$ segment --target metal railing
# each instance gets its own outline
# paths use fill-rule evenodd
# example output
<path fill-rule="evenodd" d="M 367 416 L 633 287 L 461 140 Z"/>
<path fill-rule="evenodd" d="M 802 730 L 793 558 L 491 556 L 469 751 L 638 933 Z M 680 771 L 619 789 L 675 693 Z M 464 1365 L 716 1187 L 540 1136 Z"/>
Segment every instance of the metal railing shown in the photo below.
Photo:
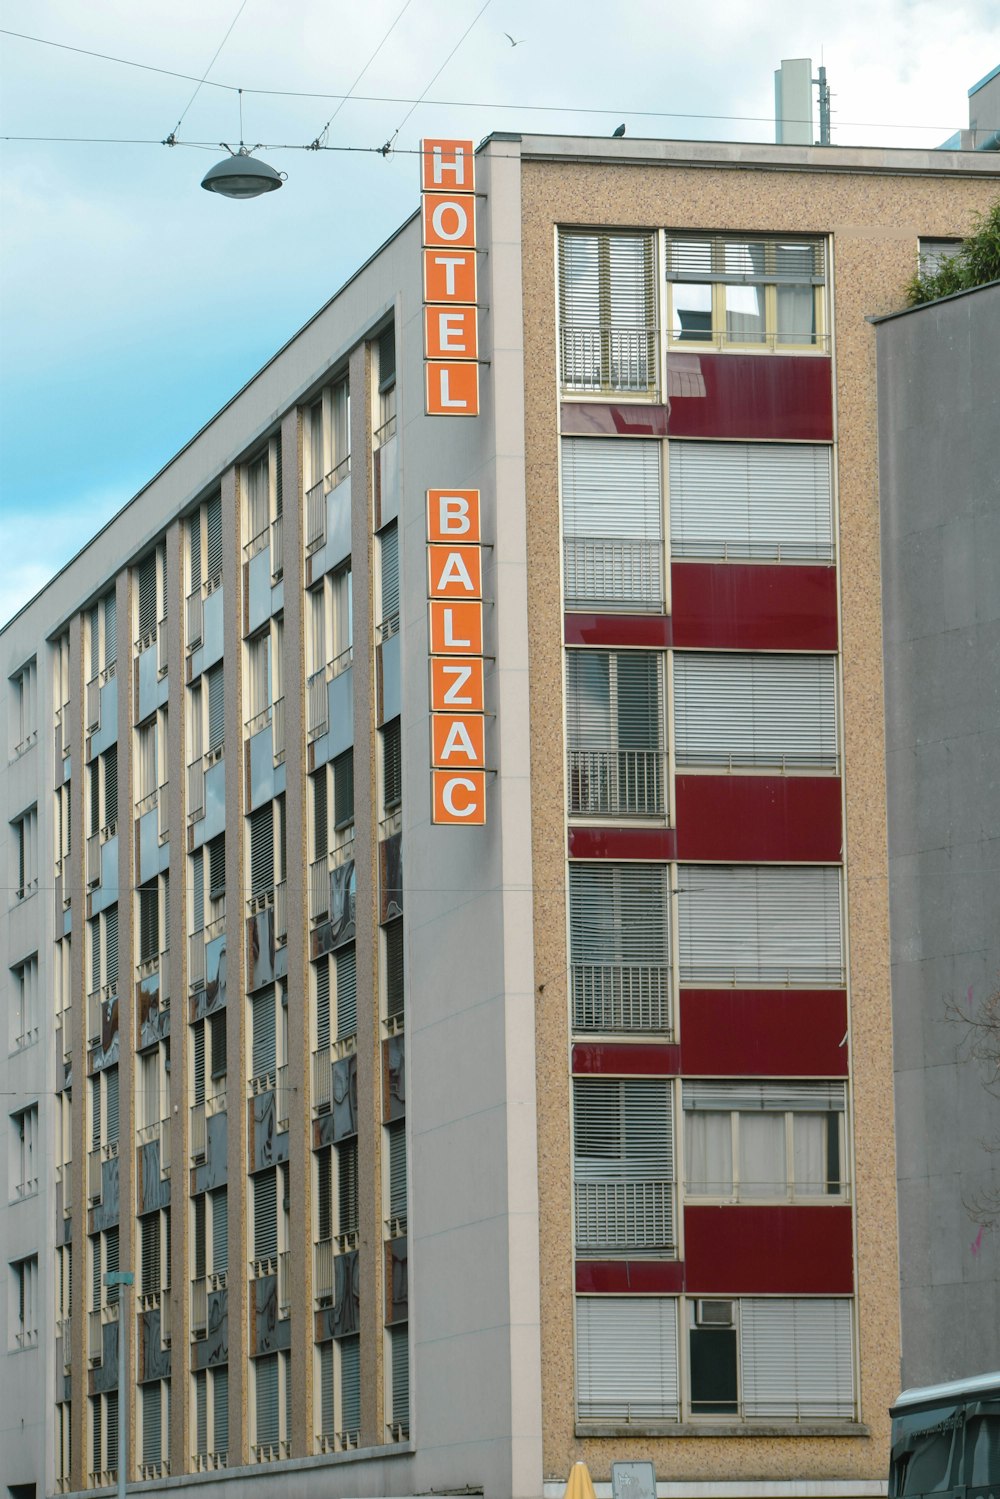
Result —
<path fill-rule="evenodd" d="M 650 328 L 574 324 L 560 329 L 561 376 L 564 388 L 588 391 L 617 392 L 653 392 L 657 387 L 658 329 Z"/>
<path fill-rule="evenodd" d="M 575 1232 L 577 1248 L 581 1250 L 608 1250 L 617 1249 L 671 1251 L 676 1247 L 673 1219 L 673 1182 L 666 1180 L 639 1181 L 589 1181 L 574 1183 Z"/>
<path fill-rule="evenodd" d="M 662 816 L 665 810 L 665 756 L 658 750 L 627 749 L 615 750 L 580 750 L 571 748 L 569 752 L 569 811 L 575 814 L 649 817 Z"/>
<path fill-rule="evenodd" d="M 290 1250 L 284 1250 L 278 1254 L 278 1298 L 279 1318 L 290 1316 L 291 1304 L 290 1261 Z"/>
<path fill-rule="evenodd" d="M 284 696 L 275 701 L 272 707 L 272 753 L 275 766 L 281 764 L 285 757 L 285 707 Z"/>
<path fill-rule="evenodd" d="M 287 1130 L 289 1122 L 289 1101 L 290 1091 L 288 1085 L 288 1069 L 287 1064 L 282 1064 L 276 1068 L 275 1083 L 276 1124 L 278 1131 Z"/>
<path fill-rule="evenodd" d="M 135 815 L 137 819 L 140 818 L 153 809 L 158 805 L 158 788 L 154 788 L 153 790 L 138 800 L 135 805 Z"/>
<path fill-rule="evenodd" d="M 577 1031 L 624 1033 L 639 1031 L 653 1031 L 669 1035 L 671 1031 L 670 970 L 666 965 L 642 964 L 594 964 L 574 963 L 572 969 L 573 1009 L 573 1028 Z"/>
<path fill-rule="evenodd" d="M 568 608 L 611 606 L 653 610 L 661 608 L 663 603 L 663 549 L 660 540 L 575 536 L 567 536 L 564 540 L 565 600 Z"/>
<path fill-rule="evenodd" d="M 326 539 L 326 499 L 327 487 L 323 479 L 311 486 L 306 493 L 306 523 L 305 546 L 307 555 L 324 544 Z"/>
<path fill-rule="evenodd" d="M 277 580 L 283 576 L 283 515 L 278 515 L 271 523 L 271 569 L 272 579 Z"/>
<path fill-rule="evenodd" d="M 202 590 L 200 586 L 187 596 L 186 605 L 186 646 L 189 653 L 202 643 L 204 623 L 204 600 Z"/>
<path fill-rule="evenodd" d="M 165 1179 L 170 1176 L 171 1166 L 171 1119 L 168 1117 L 160 1121 L 159 1137 L 160 1143 L 160 1164 L 161 1178 Z"/>
<path fill-rule="evenodd" d="M 103 1361 L 103 1326 L 101 1310 L 97 1309 L 88 1313 L 88 1360 L 93 1363 Z"/>
<path fill-rule="evenodd" d="M 204 1102 L 191 1106 L 190 1117 L 189 1150 L 192 1161 L 196 1161 L 204 1158 L 207 1152 L 207 1116 Z"/>
<path fill-rule="evenodd" d="M 309 914 L 312 921 L 317 922 L 330 914 L 331 888 L 330 876 L 335 869 L 355 856 L 355 831 L 352 826 L 337 848 L 311 863 L 309 875 Z"/>
<path fill-rule="evenodd" d="M 256 556 L 269 544 L 270 534 L 270 524 L 266 524 L 263 528 L 245 544 L 243 549 L 244 561 L 249 562 Z"/>
<path fill-rule="evenodd" d="M 269 703 L 244 722 L 244 738 L 248 740 L 265 728 L 272 722 L 273 704 Z"/>
<path fill-rule="evenodd" d="M 195 990 L 204 987 L 206 975 L 206 966 L 205 937 L 203 928 L 189 935 L 188 985 L 190 990 Z"/>
<path fill-rule="evenodd" d="M 191 1284 L 191 1334 L 193 1338 L 207 1333 L 208 1320 L 207 1303 L 207 1278 L 203 1276 L 192 1279 Z"/>
<path fill-rule="evenodd" d="M 90 1202 L 99 1201 L 102 1196 L 102 1150 L 98 1148 L 88 1151 L 88 1168 L 87 1172 L 88 1190 L 88 1198 Z"/>
<path fill-rule="evenodd" d="M 334 1248 L 332 1239 L 319 1239 L 314 1243 L 314 1298 L 317 1303 L 330 1302 L 334 1293 Z"/>
<path fill-rule="evenodd" d="M 287 883 L 282 881 L 274 887 L 275 933 L 276 945 L 283 945 L 287 940 L 288 933 L 287 910 Z"/>
<path fill-rule="evenodd" d="M 214 746 L 187 766 L 187 820 L 191 822 L 203 816 L 205 808 L 205 776 L 209 770 L 223 759 L 224 747 L 222 743 Z"/>
<path fill-rule="evenodd" d="M 313 1051 L 312 1066 L 312 1108 L 314 1112 L 327 1112 L 332 1106 L 332 1054 L 328 1046 Z"/>
<path fill-rule="evenodd" d="M 251 1446 L 251 1452 L 255 1461 L 264 1462 L 279 1461 L 290 1456 L 290 1443 L 286 1438 L 274 1443 L 255 1444 Z"/>
<path fill-rule="evenodd" d="M 310 740 L 319 736 L 327 731 L 329 714 L 327 685 L 353 664 L 353 646 L 348 646 L 323 667 L 311 674 L 307 680 L 307 735 Z"/>

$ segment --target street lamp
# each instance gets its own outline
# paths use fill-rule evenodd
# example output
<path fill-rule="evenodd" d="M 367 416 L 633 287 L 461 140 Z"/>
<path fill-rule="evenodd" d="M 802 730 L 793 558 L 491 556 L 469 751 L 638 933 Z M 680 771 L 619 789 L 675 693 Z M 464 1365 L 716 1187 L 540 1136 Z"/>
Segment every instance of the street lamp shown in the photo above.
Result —
<path fill-rule="evenodd" d="M 128 1410 L 125 1395 L 126 1308 L 124 1302 L 124 1290 L 134 1284 L 134 1273 L 120 1270 L 106 1272 L 103 1278 L 105 1286 L 119 1286 L 118 1381 L 118 1438 L 117 1491 L 118 1499 L 126 1499 L 126 1466 Z"/>
<path fill-rule="evenodd" d="M 226 197 L 236 199 L 250 199 L 278 189 L 284 184 L 285 176 L 265 162 L 253 157 L 248 148 L 241 144 L 239 149 L 212 167 L 203 178 L 201 185 L 205 189 Z"/>

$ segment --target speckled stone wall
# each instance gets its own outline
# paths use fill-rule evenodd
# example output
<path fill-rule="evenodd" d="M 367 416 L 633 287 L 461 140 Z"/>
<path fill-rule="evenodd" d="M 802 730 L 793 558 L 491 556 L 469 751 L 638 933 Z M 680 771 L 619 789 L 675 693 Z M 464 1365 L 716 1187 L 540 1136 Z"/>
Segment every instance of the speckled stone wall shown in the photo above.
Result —
<path fill-rule="evenodd" d="M 564 225 L 659 227 L 833 235 L 832 294 L 838 432 L 847 878 L 861 1415 L 871 1435 L 787 1438 L 745 1433 L 737 1439 L 740 1478 L 885 1478 L 888 1460 L 888 1407 L 899 1389 L 899 1330 L 886 852 L 874 331 L 865 318 L 901 306 L 903 287 L 915 268 L 918 236 L 945 237 L 967 232 L 971 214 L 997 196 L 996 178 L 898 174 L 883 166 L 890 153 L 869 153 L 875 173 L 856 170 L 861 152 L 837 153 L 844 170 L 791 165 L 787 151 L 778 170 L 714 165 L 660 165 L 546 160 L 525 141 L 522 178 L 529 595 L 531 599 L 531 756 L 550 773 L 533 777 L 532 820 L 536 973 L 544 1465 L 545 1477 L 565 1477 L 573 1460 L 585 1458 L 595 1479 L 609 1477 L 611 1460 L 653 1458 L 661 1479 L 733 1477 L 734 1438 L 578 1438 L 574 1432 L 572 1222 L 567 1004 L 565 784 L 561 703 L 562 641 L 558 475 L 558 393 L 555 364 L 555 226 Z"/>

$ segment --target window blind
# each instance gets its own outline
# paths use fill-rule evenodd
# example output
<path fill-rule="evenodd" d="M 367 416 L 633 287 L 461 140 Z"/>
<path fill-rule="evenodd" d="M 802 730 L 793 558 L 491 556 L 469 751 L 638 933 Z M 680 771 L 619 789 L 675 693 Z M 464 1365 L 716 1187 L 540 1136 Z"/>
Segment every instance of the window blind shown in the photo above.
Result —
<path fill-rule="evenodd" d="M 141 1261 L 142 1293 L 147 1294 L 161 1291 L 160 1265 L 161 1232 L 160 1225 L 160 1215 L 158 1211 L 141 1218 Z"/>
<path fill-rule="evenodd" d="M 202 525 L 201 518 L 202 512 L 200 508 L 197 512 L 188 519 L 187 527 L 190 583 L 190 592 L 199 590 L 203 581 L 202 566 Z"/>
<path fill-rule="evenodd" d="M 328 804 L 327 787 L 328 773 L 324 765 L 312 779 L 313 803 L 313 856 L 317 859 L 324 857 L 328 850 Z"/>
<path fill-rule="evenodd" d="M 334 819 L 338 829 L 348 825 L 354 821 L 354 755 L 352 748 L 335 757 L 332 763 L 334 775 Z"/>
<path fill-rule="evenodd" d="M 383 780 L 384 806 L 387 811 L 400 804 L 401 798 L 401 739 L 399 718 L 395 718 L 385 725 L 381 731 L 383 758 Z"/>
<path fill-rule="evenodd" d="M 358 1335 L 343 1338 L 339 1342 L 340 1364 L 340 1385 L 341 1425 L 343 1432 L 356 1433 L 360 1427 L 360 1341 Z"/>
<path fill-rule="evenodd" d="M 357 1001 L 356 950 L 353 943 L 337 951 L 335 955 L 336 975 L 337 1039 L 342 1040 L 357 1033 Z"/>
<path fill-rule="evenodd" d="M 821 285 L 825 279 L 825 245 L 822 239 L 804 240 L 757 236 L 729 236 L 717 234 L 681 234 L 667 231 L 666 240 L 666 275 L 668 280 L 676 280 L 791 283 L 814 282 Z"/>
<path fill-rule="evenodd" d="M 116 593 L 112 590 L 105 597 L 103 601 L 104 645 L 104 655 L 103 664 L 106 668 L 116 661 L 117 655 Z"/>
<path fill-rule="evenodd" d="M 111 745 L 102 757 L 104 789 L 103 821 L 105 826 L 117 821 L 118 813 L 118 778 L 117 745 Z"/>
<path fill-rule="evenodd" d="M 256 1442 L 258 1446 L 277 1446 L 279 1439 L 278 1368 L 277 1353 L 255 1358 L 254 1363 L 255 1372 Z"/>
<path fill-rule="evenodd" d="M 277 1256 L 277 1184 L 275 1168 L 253 1176 L 254 1220 L 254 1259 L 262 1259 Z"/>
<path fill-rule="evenodd" d="M 214 1370 L 213 1382 L 213 1450 L 219 1454 L 226 1454 L 228 1450 L 229 1420 L 228 1397 L 228 1367 L 222 1366 Z"/>
<path fill-rule="evenodd" d="M 276 1064 L 276 1011 L 274 986 L 269 986 L 252 997 L 252 1060 L 253 1076 L 258 1077 L 273 1072 Z"/>
<path fill-rule="evenodd" d="M 222 664 L 209 668 L 205 675 L 208 687 L 208 750 L 215 749 L 223 743 L 225 715 L 224 710 L 224 681 Z"/>
<path fill-rule="evenodd" d="M 332 1148 L 328 1146 L 315 1153 L 317 1177 L 317 1220 L 318 1240 L 323 1241 L 332 1239 L 333 1229 L 332 1169 L 333 1165 Z"/>
<path fill-rule="evenodd" d="M 563 385 L 583 389 L 650 389 L 656 387 L 656 307 L 653 236 L 648 233 L 605 232 L 599 233 L 560 232 L 558 269 L 560 316 L 561 370 Z"/>
<path fill-rule="evenodd" d="M 396 1019 L 403 1016 L 405 1007 L 404 982 L 403 919 L 400 918 L 384 926 L 385 942 L 386 985 L 386 1011 L 388 1019 Z"/>
<path fill-rule="evenodd" d="M 569 608 L 608 606 L 659 609 L 663 601 L 661 444 L 656 440 L 564 437 L 561 447 L 565 602 Z"/>
<path fill-rule="evenodd" d="M 204 1277 L 207 1273 L 206 1198 L 205 1194 L 200 1194 L 193 1199 L 194 1278 Z"/>
<path fill-rule="evenodd" d="M 397 524 L 393 521 L 379 536 L 381 591 L 381 621 L 383 625 L 396 619 L 399 613 L 399 577 L 398 532 Z"/>
<path fill-rule="evenodd" d="M 109 1145 L 115 1143 L 119 1140 L 119 1066 L 113 1066 L 105 1069 L 106 1141 Z"/>
<path fill-rule="evenodd" d="M 671 549 L 673 557 L 716 557 L 830 561 L 834 560 L 831 449 L 824 445 L 760 443 L 673 441 L 668 445 Z"/>
<path fill-rule="evenodd" d="M 156 553 L 152 552 L 139 563 L 137 571 L 138 595 L 138 634 L 140 641 L 157 627 L 157 596 Z"/>
<path fill-rule="evenodd" d="M 201 1370 L 194 1373 L 195 1407 L 195 1450 L 197 1455 L 208 1456 L 208 1410 L 207 1371 Z"/>
<path fill-rule="evenodd" d="M 338 1232 L 342 1234 L 356 1232 L 358 1227 L 358 1195 L 357 1142 L 355 1138 L 337 1145 L 338 1193 Z"/>
<path fill-rule="evenodd" d="M 846 1107 L 846 1085 L 842 1082 L 825 1081 L 795 1082 L 753 1082 L 749 1081 L 727 1082 L 711 1080 L 685 1080 L 681 1086 L 684 1110 L 747 1111 L 843 1112 Z"/>
<path fill-rule="evenodd" d="M 747 1417 L 809 1419 L 851 1419 L 855 1413 L 852 1342 L 852 1306 L 847 1298 L 744 1298 L 740 1304 L 741 1357 L 744 1413 Z"/>
<path fill-rule="evenodd" d="M 118 974 L 118 909 L 116 905 L 108 908 L 105 914 L 105 983 L 113 988 L 117 988 Z"/>
<path fill-rule="evenodd" d="M 407 1156 L 405 1122 L 399 1121 L 388 1129 L 389 1161 L 389 1216 L 398 1217 L 406 1216 L 407 1211 Z"/>
<path fill-rule="evenodd" d="M 680 1415 L 678 1366 L 677 1301 L 672 1298 L 624 1297 L 577 1297 L 576 1302 L 576 1385 L 578 1418 L 582 1421 L 628 1422 L 677 1421 Z"/>
<path fill-rule="evenodd" d="M 330 1341 L 319 1345 L 320 1381 L 320 1434 L 327 1436 L 333 1436 L 335 1430 L 334 1377 L 333 1343 Z"/>
<path fill-rule="evenodd" d="M 209 1016 L 211 1074 L 213 1079 L 224 1077 L 227 1071 L 227 1052 L 226 1011 L 222 1010 Z"/>
<path fill-rule="evenodd" d="M 389 1330 L 391 1373 L 391 1400 L 393 1424 L 402 1427 L 405 1433 L 409 1430 L 409 1359 L 408 1328 L 406 1324 L 392 1326 Z"/>
<path fill-rule="evenodd" d="M 255 895 L 271 890 L 275 884 L 274 843 L 274 818 L 272 804 L 269 802 L 252 813 L 249 818 L 251 895 Z"/>
<path fill-rule="evenodd" d="M 840 984 L 844 978 L 839 869 L 832 867 L 719 866 L 691 865 L 679 869 L 679 950 L 681 983 L 711 983 Z"/>
<path fill-rule="evenodd" d="M 208 842 L 205 846 L 208 855 L 209 869 L 209 895 L 211 900 L 217 900 L 225 895 L 226 887 L 226 873 L 225 836 L 221 834 Z"/>
<path fill-rule="evenodd" d="M 202 932 L 204 926 L 204 903 L 205 899 L 204 876 L 204 848 L 197 848 L 191 857 L 192 929 L 194 933 Z"/>
<path fill-rule="evenodd" d="M 329 958 L 325 955 L 317 963 L 315 969 L 316 1015 L 316 1047 L 321 1051 L 330 1045 L 330 979 Z"/>
<path fill-rule="evenodd" d="M 160 1463 L 162 1450 L 161 1401 L 161 1383 L 157 1381 L 151 1384 L 141 1385 L 142 1405 L 142 1463 L 148 1465 Z"/>
<path fill-rule="evenodd" d="M 677 652 L 674 657 L 674 732 L 678 765 L 771 765 L 836 768 L 838 761 L 835 657 L 819 655 L 766 655 Z"/>
<path fill-rule="evenodd" d="M 210 581 L 219 576 L 222 570 L 223 544 L 221 494 L 216 494 L 207 501 L 205 506 L 206 524 L 206 547 L 207 559 L 206 580 Z"/>
<path fill-rule="evenodd" d="M 212 1219 L 212 1272 L 218 1274 L 228 1269 L 228 1188 L 220 1188 L 210 1194 Z"/>

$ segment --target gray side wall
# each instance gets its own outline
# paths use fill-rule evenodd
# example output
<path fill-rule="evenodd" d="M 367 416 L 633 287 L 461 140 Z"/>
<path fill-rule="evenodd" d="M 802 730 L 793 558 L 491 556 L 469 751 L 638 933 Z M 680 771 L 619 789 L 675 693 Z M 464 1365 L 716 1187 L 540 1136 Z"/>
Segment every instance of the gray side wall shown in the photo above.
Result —
<path fill-rule="evenodd" d="M 990 287 L 882 323 L 877 332 L 893 1007 L 900 1236 L 903 1388 L 1000 1368 L 1000 1231 L 975 1204 L 989 1197 L 1000 1212 L 1000 1154 L 990 1154 L 987 1142 L 1000 1140 L 1000 1100 L 987 1094 L 982 1069 L 968 1057 L 968 1028 L 950 1016 L 950 1008 L 971 1017 L 1000 986 L 1000 462 L 996 446 L 1000 411 L 1000 287 Z"/>

